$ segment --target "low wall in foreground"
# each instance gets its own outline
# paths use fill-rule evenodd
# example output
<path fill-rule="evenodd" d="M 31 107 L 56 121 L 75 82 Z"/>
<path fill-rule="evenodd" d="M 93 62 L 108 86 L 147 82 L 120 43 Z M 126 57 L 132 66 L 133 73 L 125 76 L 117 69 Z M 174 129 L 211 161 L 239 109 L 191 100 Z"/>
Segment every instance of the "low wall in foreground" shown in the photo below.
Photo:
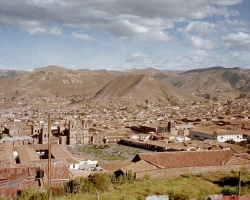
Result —
<path fill-rule="evenodd" d="M 250 171 L 250 164 L 246 164 L 248 165 L 241 165 L 221 166 L 216 166 L 196 167 L 190 167 L 180 168 L 164 169 L 160 169 L 148 171 L 140 172 L 135 172 L 135 177 L 136 179 L 140 179 L 148 175 L 153 178 L 155 178 L 164 179 L 177 177 L 181 175 L 190 174 L 200 174 L 207 173 L 220 172 L 224 172 L 239 171 L 243 169 L 246 169 Z"/>

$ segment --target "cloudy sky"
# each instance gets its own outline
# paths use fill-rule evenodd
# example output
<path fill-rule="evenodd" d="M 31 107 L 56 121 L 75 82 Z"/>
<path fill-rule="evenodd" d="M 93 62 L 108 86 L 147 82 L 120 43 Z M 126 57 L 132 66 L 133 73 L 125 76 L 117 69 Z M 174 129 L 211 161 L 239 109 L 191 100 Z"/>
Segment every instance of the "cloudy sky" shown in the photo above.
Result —
<path fill-rule="evenodd" d="M 184 70 L 216 66 L 250 68 L 249 56 L 250 50 L 250 0 L 245 0 L 0 0 L 0 68 L 29 70 L 50 65 L 58 65 L 69 68 L 78 69 L 86 68 L 94 70 L 103 69 L 123 70 L 133 68 L 142 68 L 153 67 L 159 69 L 172 69 Z"/>

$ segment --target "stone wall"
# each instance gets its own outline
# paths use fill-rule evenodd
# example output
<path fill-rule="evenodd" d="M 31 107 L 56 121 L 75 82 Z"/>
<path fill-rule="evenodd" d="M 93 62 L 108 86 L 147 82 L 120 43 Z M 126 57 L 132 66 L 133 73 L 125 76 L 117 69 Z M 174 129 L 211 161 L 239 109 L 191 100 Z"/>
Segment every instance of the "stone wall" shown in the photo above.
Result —
<path fill-rule="evenodd" d="M 239 171 L 242 169 L 246 169 L 250 170 L 250 164 L 246 165 L 242 165 L 224 166 L 216 166 L 196 167 L 192 167 L 180 168 L 164 169 L 160 169 L 142 172 L 135 172 L 135 178 L 138 179 L 142 178 L 146 175 L 148 175 L 153 178 L 157 178 L 162 179 L 178 177 L 178 176 L 186 174 L 199 174 L 217 172 L 224 172 Z"/>

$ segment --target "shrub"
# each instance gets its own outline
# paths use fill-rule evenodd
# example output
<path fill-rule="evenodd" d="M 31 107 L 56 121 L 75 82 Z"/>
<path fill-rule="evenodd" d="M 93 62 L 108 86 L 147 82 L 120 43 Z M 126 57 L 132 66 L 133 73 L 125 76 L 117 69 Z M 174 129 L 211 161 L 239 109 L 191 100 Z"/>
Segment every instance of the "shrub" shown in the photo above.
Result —
<path fill-rule="evenodd" d="M 238 177 L 231 177 L 225 176 L 227 177 L 223 177 L 222 180 L 221 180 L 224 186 L 227 185 L 233 186 L 237 186 L 238 184 Z"/>
<path fill-rule="evenodd" d="M 96 191 L 94 185 L 90 180 L 86 179 L 84 179 L 84 184 L 83 184 L 81 189 L 83 193 L 84 192 L 92 193 L 92 194 Z"/>
<path fill-rule="evenodd" d="M 143 176 L 143 180 L 150 180 L 151 178 L 150 174 L 146 174 Z"/>
<path fill-rule="evenodd" d="M 117 182 L 119 183 L 123 183 L 124 182 L 124 178 L 123 175 L 119 175 L 117 178 Z"/>
<path fill-rule="evenodd" d="M 169 193 L 169 200 L 189 200 L 190 199 L 189 195 L 183 192 L 184 193 L 180 193 L 172 191 L 170 192 Z"/>
<path fill-rule="evenodd" d="M 70 180 L 67 184 L 65 188 L 65 191 L 71 193 L 83 193 L 85 192 L 94 193 L 95 189 L 93 184 L 94 183 L 89 180 L 85 178 L 80 177 L 76 178 L 72 180 Z"/>
<path fill-rule="evenodd" d="M 207 196 L 211 193 L 209 191 L 205 189 L 201 189 L 199 195 L 198 200 L 203 200 L 207 198 Z"/>
<path fill-rule="evenodd" d="M 224 195 L 233 195 L 237 194 L 237 187 L 229 186 L 230 185 L 225 185 L 222 189 L 221 193 Z"/>
<path fill-rule="evenodd" d="M 137 200 L 144 200 L 145 199 L 142 195 L 138 195 L 136 199 Z"/>
<path fill-rule="evenodd" d="M 182 177 L 187 178 L 191 178 L 193 176 L 190 174 L 183 174 Z"/>
<path fill-rule="evenodd" d="M 70 180 L 67 185 L 67 187 L 66 185 L 68 191 L 71 193 L 79 193 L 80 191 L 81 183 L 81 179 L 79 178 L 75 178 L 77 179 Z"/>
<path fill-rule="evenodd" d="M 241 173 L 242 175 L 247 174 L 249 174 L 249 171 L 245 168 L 244 167 L 241 171 Z"/>
<path fill-rule="evenodd" d="M 105 191 L 109 190 L 109 189 L 111 182 L 108 174 L 104 173 L 96 173 L 91 175 L 89 180 L 93 183 L 94 187 L 99 191 Z"/>
<path fill-rule="evenodd" d="M 204 176 L 201 174 L 197 174 L 196 177 L 202 178 Z"/>
<path fill-rule="evenodd" d="M 20 191 L 22 192 L 18 195 L 17 200 L 42 200 L 47 199 L 47 192 L 43 192 L 38 190 L 39 191 L 32 189 L 34 188 L 26 188 Z"/>
<path fill-rule="evenodd" d="M 65 195 L 65 188 L 61 186 L 62 187 L 58 186 L 52 186 L 51 190 L 52 188 L 52 195 L 54 196 L 58 196 L 58 197 L 63 195 L 64 193 Z"/>

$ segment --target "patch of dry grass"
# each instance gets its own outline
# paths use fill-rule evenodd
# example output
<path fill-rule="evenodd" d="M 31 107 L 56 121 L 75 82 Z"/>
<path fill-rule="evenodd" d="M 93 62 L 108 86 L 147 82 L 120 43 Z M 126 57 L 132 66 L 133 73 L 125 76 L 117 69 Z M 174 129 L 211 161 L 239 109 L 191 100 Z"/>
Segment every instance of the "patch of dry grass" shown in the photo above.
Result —
<path fill-rule="evenodd" d="M 146 196 L 151 195 L 160 195 L 173 193 L 174 194 L 185 194 L 190 198 L 196 198 L 210 194 L 219 193 L 221 189 L 219 186 L 207 180 L 205 180 L 201 177 L 192 176 L 188 178 L 184 177 L 179 177 L 174 179 L 168 180 L 156 180 L 156 179 L 136 181 L 133 183 L 118 184 L 112 185 L 111 189 L 107 192 L 99 193 L 100 200 L 123 200 L 125 196 L 127 200 L 133 200 L 143 198 L 144 200 Z M 81 198 L 82 199 L 97 200 L 97 194 L 75 194 L 73 195 L 68 195 L 65 199 L 71 199 L 74 200 Z M 53 199 L 63 199 L 65 198 L 55 198 Z"/>

